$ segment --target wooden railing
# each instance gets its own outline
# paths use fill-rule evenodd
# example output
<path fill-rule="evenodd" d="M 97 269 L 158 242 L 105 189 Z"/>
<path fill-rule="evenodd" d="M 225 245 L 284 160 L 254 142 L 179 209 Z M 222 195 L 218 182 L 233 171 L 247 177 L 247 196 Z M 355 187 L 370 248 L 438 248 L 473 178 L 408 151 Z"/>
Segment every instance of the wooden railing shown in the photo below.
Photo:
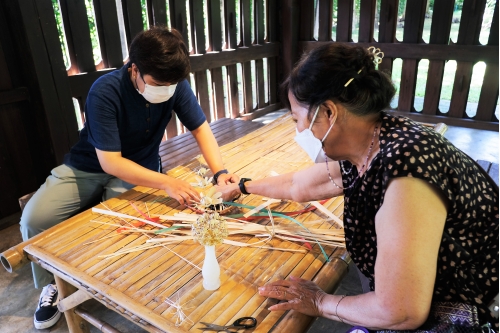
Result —
<path fill-rule="evenodd" d="M 425 43 L 422 39 L 423 26 L 425 18 L 427 0 L 407 0 L 406 5 L 403 40 L 397 41 L 396 36 L 398 0 L 380 0 L 380 6 L 378 26 L 378 36 L 374 35 L 377 0 L 362 0 L 360 4 L 358 44 L 380 48 L 386 54 L 379 69 L 392 72 L 394 58 L 401 58 L 403 63 L 397 108 L 391 111 L 425 122 L 442 122 L 451 125 L 494 130 L 498 130 L 498 120 L 495 115 L 498 99 L 499 87 L 498 70 L 498 45 L 499 39 L 498 28 L 498 0 L 496 2 L 487 45 L 480 45 L 479 38 L 486 0 L 464 0 L 458 36 L 456 43 L 450 42 L 450 30 L 455 1 L 449 0 L 435 1 L 429 42 Z M 285 72 L 297 60 L 301 53 L 324 43 L 339 42 L 352 42 L 353 11 L 353 0 L 318 0 L 315 13 L 315 0 L 285 0 L 289 19 L 283 21 L 290 29 L 284 27 L 283 44 L 291 48 L 289 59 L 282 61 L 287 65 Z M 466 113 L 467 100 L 471 82 L 473 66 L 480 61 L 486 62 L 486 69 L 475 116 L 469 117 Z M 445 62 L 454 59 L 457 63 L 449 111 L 439 110 L 440 96 L 443 83 Z M 421 59 L 429 59 L 429 64 L 422 112 L 415 111 L 414 105 L 418 68 L 418 64 Z M 332 15 L 334 8 L 337 13 L 336 36 L 332 36 Z M 318 33 L 314 39 L 314 26 Z"/>
<path fill-rule="evenodd" d="M 277 1 L 224 0 L 162 0 L 147 1 L 147 16 L 150 25 L 169 25 L 180 30 L 191 52 L 192 80 L 200 104 L 209 122 L 221 118 L 226 117 L 250 119 L 278 109 L 276 95 L 277 79 L 276 68 L 280 45 L 277 41 Z M 116 1 L 108 0 L 94 0 L 93 4 L 102 62 L 95 65 L 85 1 L 59 0 L 71 66 L 67 69 L 72 96 L 78 100 L 82 109 L 91 84 L 100 76 L 115 68 L 121 67 L 128 56 L 122 52 L 124 39 L 120 34 L 124 35 L 128 46 L 136 34 L 144 29 L 140 0 L 121 0 L 122 7 L 117 10 Z M 172 137 L 184 131 L 182 126 L 178 127 L 174 117 L 167 127 L 167 137 Z M 241 66 L 241 75 L 238 75 L 238 65 Z M 240 99 L 244 102 L 240 106 Z"/>

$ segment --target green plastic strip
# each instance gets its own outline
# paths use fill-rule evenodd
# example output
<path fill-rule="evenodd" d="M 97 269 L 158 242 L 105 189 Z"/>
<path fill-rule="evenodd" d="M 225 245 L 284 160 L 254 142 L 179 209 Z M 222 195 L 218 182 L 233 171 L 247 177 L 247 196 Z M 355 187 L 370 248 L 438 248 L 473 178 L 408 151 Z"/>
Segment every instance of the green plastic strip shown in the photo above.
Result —
<path fill-rule="evenodd" d="M 175 230 L 181 228 L 183 228 L 183 226 L 173 226 L 171 227 L 159 230 L 154 232 L 155 234 L 159 234 Z"/>
<path fill-rule="evenodd" d="M 310 232 L 305 226 L 295 219 L 289 216 L 285 215 L 280 212 L 271 211 L 272 215 L 272 216 L 284 218 L 289 220 L 297 224 L 303 228 L 310 233 Z M 241 204 L 233 202 L 223 202 L 223 204 L 239 207 L 243 208 L 252 209 L 256 208 L 256 206 L 253 206 Z M 321 244 L 319 243 L 317 239 L 315 239 L 315 241 L 320 248 L 327 262 L 330 262 L 329 258 Z M 259 216 L 268 216 L 268 214 L 264 213 L 265 209 L 261 209 L 260 213 L 254 214 L 252 215 Z M 241 217 L 245 214 L 234 214 L 236 215 L 231 215 L 227 217 L 235 218 L 235 216 Z"/>

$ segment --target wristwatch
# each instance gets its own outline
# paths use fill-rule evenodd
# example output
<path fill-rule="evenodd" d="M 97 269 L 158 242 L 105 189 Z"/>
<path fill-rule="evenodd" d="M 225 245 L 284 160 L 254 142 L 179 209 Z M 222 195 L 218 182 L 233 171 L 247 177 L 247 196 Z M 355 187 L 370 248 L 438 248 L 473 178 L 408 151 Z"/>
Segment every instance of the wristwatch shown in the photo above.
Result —
<path fill-rule="evenodd" d="M 223 169 L 214 174 L 213 179 L 213 184 L 216 185 L 217 185 L 218 181 L 218 177 L 223 174 L 228 174 L 228 170 L 227 169 Z"/>
<path fill-rule="evenodd" d="M 247 192 L 245 186 L 245 182 L 251 181 L 251 179 L 249 178 L 241 178 L 238 185 L 241 193 L 247 195 L 251 194 Z"/>

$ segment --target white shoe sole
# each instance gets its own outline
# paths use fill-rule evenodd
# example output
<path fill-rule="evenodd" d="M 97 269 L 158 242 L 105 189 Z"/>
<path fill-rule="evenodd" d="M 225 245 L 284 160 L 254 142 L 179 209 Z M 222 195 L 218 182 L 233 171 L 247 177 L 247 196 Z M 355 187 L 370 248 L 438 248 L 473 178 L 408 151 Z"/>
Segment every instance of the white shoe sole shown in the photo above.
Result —
<path fill-rule="evenodd" d="M 40 322 L 36 321 L 36 318 L 34 321 L 34 325 L 36 329 L 43 329 L 51 327 L 55 325 L 60 318 L 62 314 L 62 313 L 58 311 L 53 317 L 45 321 Z"/>

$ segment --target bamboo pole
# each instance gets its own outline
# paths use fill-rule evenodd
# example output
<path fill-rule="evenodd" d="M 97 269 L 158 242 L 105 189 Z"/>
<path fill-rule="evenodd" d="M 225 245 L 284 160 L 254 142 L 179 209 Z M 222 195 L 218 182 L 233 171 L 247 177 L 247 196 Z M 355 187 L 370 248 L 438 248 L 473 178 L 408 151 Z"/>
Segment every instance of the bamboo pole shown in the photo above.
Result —
<path fill-rule="evenodd" d="M 64 313 L 68 327 L 70 333 L 90 333 L 90 328 L 88 322 L 79 316 L 73 311 L 69 310 Z M 54 274 L 55 281 L 57 285 L 58 291 L 58 296 L 60 299 L 64 299 L 75 293 L 78 289 L 68 283 L 58 276 Z"/>

